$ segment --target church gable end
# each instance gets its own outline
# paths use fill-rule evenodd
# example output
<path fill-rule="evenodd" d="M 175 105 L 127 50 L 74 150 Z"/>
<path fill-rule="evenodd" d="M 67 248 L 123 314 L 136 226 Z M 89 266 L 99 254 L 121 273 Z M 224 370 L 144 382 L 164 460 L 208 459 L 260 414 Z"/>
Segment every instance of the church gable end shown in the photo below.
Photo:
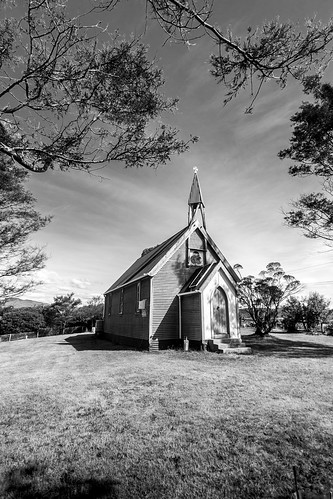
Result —
<path fill-rule="evenodd" d="M 152 331 L 153 339 L 158 338 L 160 342 L 179 339 L 178 324 L 179 319 L 178 300 L 178 294 L 184 285 L 196 270 L 197 266 L 189 266 L 187 260 L 187 239 L 174 254 L 167 260 L 163 266 L 153 278 L 154 302 Z"/>

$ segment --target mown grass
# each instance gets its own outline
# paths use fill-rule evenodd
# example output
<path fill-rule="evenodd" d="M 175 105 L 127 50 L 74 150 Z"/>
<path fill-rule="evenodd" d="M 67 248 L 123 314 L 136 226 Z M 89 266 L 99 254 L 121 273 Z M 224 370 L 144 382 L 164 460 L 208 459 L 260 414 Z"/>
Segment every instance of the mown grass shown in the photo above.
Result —
<path fill-rule="evenodd" d="M 307 497 L 326 497 L 333 486 L 332 457 L 333 453 L 332 392 L 333 345 L 298 344 L 275 338 L 261 343 L 249 338 L 255 350 L 254 355 L 241 357 L 199 352 L 166 351 L 157 354 L 117 348 L 89 334 L 43 338 L 0 345 L 0 378 L 1 390 L 0 413 L 1 477 L 0 496 L 4 498 L 90 498 L 289 498 L 294 490 L 293 466 L 297 466 L 299 487 L 307 491 Z"/>

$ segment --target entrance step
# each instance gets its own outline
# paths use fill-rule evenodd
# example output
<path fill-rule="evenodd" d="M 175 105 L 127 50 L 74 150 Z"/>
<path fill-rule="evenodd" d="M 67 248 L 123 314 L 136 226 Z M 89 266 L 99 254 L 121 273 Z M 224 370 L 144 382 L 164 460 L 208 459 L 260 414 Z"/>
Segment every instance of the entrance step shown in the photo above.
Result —
<path fill-rule="evenodd" d="M 244 347 L 223 347 L 223 346 L 218 348 L 217 353 L 230 354 L 252 354 L 252 348 L 243 346 Z"/>
<path fill-rule="evenodd" d="M 241 339 L 237 338 L 231 338 L 229 337 L 222 340 L 218 339 L 208 340 L 207 343 L 208 350 L 213 352 L 222 353 L 246 354 L 252 353 L 252 349 L 250 347 L 246 347 L 244 343 L 242 343 Z"/>

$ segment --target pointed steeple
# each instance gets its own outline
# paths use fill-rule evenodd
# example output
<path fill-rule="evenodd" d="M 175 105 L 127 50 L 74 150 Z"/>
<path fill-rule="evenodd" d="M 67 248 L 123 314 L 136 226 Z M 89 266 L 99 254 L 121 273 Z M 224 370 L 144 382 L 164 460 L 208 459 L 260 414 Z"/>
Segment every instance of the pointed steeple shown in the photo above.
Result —
<path fill-rule="evenodd" d="M 194 175 L 192 183 L 189 197 L 188 202 L 189 209 L 188 210 L 188 224 L 190 225 L 193 221 L 197 219 L 198 211 L 200 211 L 202 220 L 203 227 L 206 228 L 204 207 L 205 208 L 202 197 L 200 185 L 197 173 L 198 173 L 198 168 L 194 167 Z"/>

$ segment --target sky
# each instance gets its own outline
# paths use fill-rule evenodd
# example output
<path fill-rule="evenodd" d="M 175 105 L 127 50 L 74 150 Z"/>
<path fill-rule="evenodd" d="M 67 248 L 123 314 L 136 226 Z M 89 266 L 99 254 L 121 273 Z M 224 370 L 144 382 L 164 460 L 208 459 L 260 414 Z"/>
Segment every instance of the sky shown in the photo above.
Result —
<path fill-rule="evenodd" d="M 275 82 L 267 84 L 256 103 L 253 114 L 244 114 L 251 100 L 250 91 L 245 89 L 235 100 L 224 106 L 225 88 L 215 82 L 209 72 L 209 56 L 214 47 L 208 38 L 199 40 L 190 48 L 176 43 L 166 43 L 166 37 L 158 25 L 145 21 L 145 5 L 143 0 L 124 0 L 113 12 L 103 16 L 103 22 L 108 23 L 110 32 L 117 28 L 120 33 L 142 35 L 142 42 L 149 45 L 149 54 L 163 68 L 165 80 L 164 92 L 168 97 L 179 97 L 178 111 L 172 116 L 161 119 L 180 129 L 182 138 L 197 134 L 200 139 L 188 152 L 172 158 L 167 165 L 154 168 L 127 169 L 120 163 L 111 164 L 93 176 L 79 171 L 65 172 L 53 171 L 31 176 L 27 186 L 36 198 L 39 212 L 53 216 L 52 223 L 33 236 L 33 242 L 44 247 L 49 260 L 38 277 L 45 283 L 26 294 L 24 298 L 51 303 L 54 296 L 72 292 L 84 302 L 97 295 L 102 295 L 110 286 L 140 255 L 143 249 L 160 243 L 187 225 L 187 203 L 193 176 L 193 168 L 197 166 L 206 212 L 207 230 L 231 265 L 242 264 L 242 275 L 257 275 L 269 262 L 278 261 L 287 273 L 294 276 L 303 283 L 302 295 L 317 291 L 333 301 L 332 250 L 321 241 L 304 238 L 300 231 L 284 225 L 283 213 L 300 194 L 321 189 L 316 180 L 289 177 L 288 173 L 289 161 L 277 158 L 278 151 L 288 146 L 291 132 L 290 119 L 304 99 L 300 85 L 293 81 L 282 91 Z M 230 27 L 235 35 L 242 35 L 249 25 L 253 27 L 278 16 L 282 19 L 302 22 L 313 15 L 326 22 L 333 14 L 332 0 L 233 0 L 216 0 L 212 20 L 225 29 Z M 79 0 L 70 3 L 78 9 L 82 4 Z M 330 67 L 325 77 L 329 79 L 333 71 Z"/>

